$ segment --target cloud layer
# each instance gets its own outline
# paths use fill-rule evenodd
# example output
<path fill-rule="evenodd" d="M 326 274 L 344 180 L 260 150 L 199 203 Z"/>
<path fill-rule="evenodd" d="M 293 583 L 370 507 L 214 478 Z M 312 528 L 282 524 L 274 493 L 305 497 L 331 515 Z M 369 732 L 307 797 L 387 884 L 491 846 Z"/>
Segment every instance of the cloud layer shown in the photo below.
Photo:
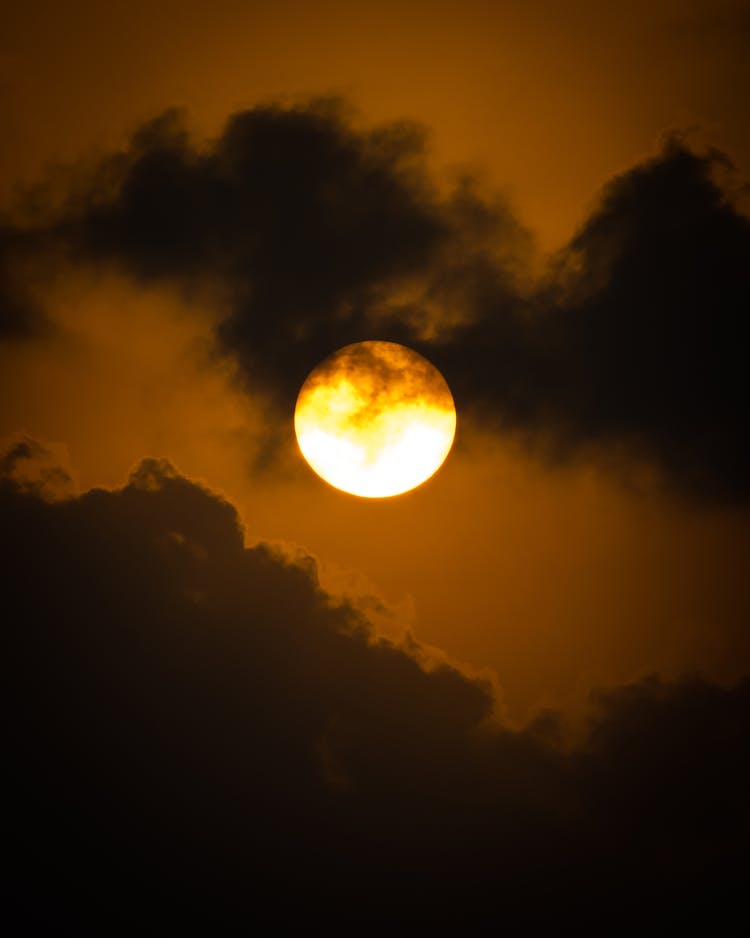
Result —
<path fill-rule="evenodd" d="M 128 149 L 105 160 L 39 239 L 64 244 L 71 258 L 87 264 L 116 263 L 141 280 L 169 280 L 186 289 L 210 289 L 221 313 L 216 335 L 222 348 L 239 360 L 247 388 L 272 399 L 288 415 L 306 374 L 334 350 L 357 340 L 386 339 L 413 345 L 441 366 L 463 414 L 473 414 L 494 431 L 517 436 L 539 454 L 556 459 L 580 456 L 652 463 L 679 491 L 702 498 L 747 500 L 750 462 L 743 403 L 749 389 L 742 356 L 742 326 L 750 300 L 750 221 L 736 209 L 716 179 L 728 162 L 716 153 L 697 154 L 673 138 L 658 155 L 611 181 L 585 223 L 532 287 L 522 273 L 530 238 L 501 200 L 492 200 L 467 179 L 446 194 L 430 179 L 423 129 L 405 122 L 365 130 L 353 123 L 340 102 L 321 101 L 290 107 L 267 105 L 232 115 L 218 139 L 202 146 L 191 140 L 180 113 L 169 112 L 141 128 Z M 3 331 L 18 331 L 26 319 L 17 292 L 4 291 Z"/>
<path fill-rule="evenodd" d="M 735 210 L 713 178 L 724 163 L 717 155 L 699 156 L 672 140 L 660 155 L 613 180 L 603 192 L 600 204 L 556 260 L 549 282 L 532 298 L 526 317 L 506 313 L 491 293 L 481 301 L 478 320 L 445 348 L 446 367 L 468 402 L 491 410 L 488 419 L 518 431 L 560 456 L 587 446 L 624 447 L 626 452 L 653 460 L 677 486 L 695 495 L 747 499 L 750 451 L 744 423 L 748 383 L 741 338 L 750 298 L 750 221 Z"/>
<path fill-rule="evenodd" d="M 101 931 L 148 921 L 171 927 L 324 922 L 331 933 L 466 927 L 571 920 L 596 930 L 706 918 L 716 925 L 743 902 L 748 818 L 750 683 L 723 690 L 697 678 L 669 685 L 654 678 L 599 696 L 589 738 L 573 753 L 560 748 L 553 714 L 515 732 L 494 722 L 491 689 L 451 665 L 430 666 L 416 642 L 380 639 L 361 614 L 320 590 L 312 558 L 289 562 L 264 545 L 247 549 L 233 506 L 156 460 L 145 460 L 123 488 L 49 502 L 26 473 L 20 486 L 18 462 L 39 454 L 32 447 L 26 456 L 17 448 L 0 490 L 4 522 L 0 538 L 7 641 L 3 665 L 9 726 L 11 891 L 13 908 L 28 921 L 96 927 Z"/>

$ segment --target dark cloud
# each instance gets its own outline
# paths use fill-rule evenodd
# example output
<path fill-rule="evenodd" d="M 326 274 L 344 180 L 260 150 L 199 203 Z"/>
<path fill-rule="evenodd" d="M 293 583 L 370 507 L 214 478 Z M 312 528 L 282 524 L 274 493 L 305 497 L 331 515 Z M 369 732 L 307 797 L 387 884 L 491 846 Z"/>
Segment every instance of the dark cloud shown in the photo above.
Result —
<path fill-rule="evenodd" d="M 394 124 L 368 132 L 356 132 L 346 120 L 340 103 L 323 101 L 302 108 L 260 107 L 232 116 L 218 140 L 204 150 L 191 143 L 179 114 L 170 112 L 140 130 L 129 152 L 102 169 L 104 178 L 117 180 L 113 196 L 88 204 L 68 235 L 86 255 L 120 260 L 139 276 L 205 279 L 231 292 L 230 312 L 220 328 L 221 341 L 240 356 L 250 388 L 281 389 L 286 400 L 295 394 L 311 367 L 337 347 L 369 335 L 376 326 L 368 315 L 372 304 L 389 281 L 422 271 L 450 232 L 424 167 L 424 133 L 413 123 Z"/>
<path fill-rule="evenodd" d="M 748 388 L 741 341 L 750 295 L 750 221 L 735 209 L 716 180 L 727 160 L 714 153 L 696 154 L 673 138 L 659 155 L 613 180 L 580 230 L 533 288 L 522 273 L 530 238 L 501 200 L 493 200 L 467 179 L 447 193 L 437 191 L 427 167 L 424 132 L 409 122 L 367 130 L 355 127 L 341 103 L 326 101 L 292 107 L 267 105 L 232 115 L 218 139 L 201 146 L 191 139 L 179 114 L 171 111 L 140 129 L 128 150 L 102 163 L 87 190 L 79 185 L 54 230 L 78 259 L 121 264 L 141 279 L 168 278 L 188 288 L 212 289 L 222 318 L 217 330 L 220 345 L 238 358 L 247 387 L 271 397 L 287 416 L 306 374 L 337 348 L 370 338 L 399 341 L 416 347 L 442 367 L 463 414 L 472 413 L 498 432 L 516 434 L 537 452 L 556 459 L 578 456 L 650 462 L 683 492 L 704 498 L 747 499 L 750 462 L 744 406 Z"/>
<path fill-rule="evenodd" d="M 60 464 L 59 458 L 46 447 L 27 435 L 19 435 L 11 440 L 0 440 L 0 484 L 12 484 L 16 490 L 36 494 L 51 500 L 66 497 L 72 494 L 74 489 L 73 479 L 69 471 Z"/>
<path fill-rule="evenodd" d="M 490 689 L 450 665 L 427 667 L 417 644 L 380 640 L 360 613 L 320 591 L 311 558 L 291 563 L 262 545 L 247 549 L 234 508 L 157 460 L 146 460 L 119 491 L 92 490 L 77 498 L 51 502 L 7 479 L 0 485 L 5 651 L 7 798 L 6 848 L 12 868 L 9 911 L 27 920 L 108 932 L 147 921 L 154 927 L 324 926 L 332 934 L 494 929 L 573 921 L 583 934 L 704 919 L 718 928 L 744 901 L 749 775 L 750 683 L 723 690 L 696 679 L 670 686 L 654 679 L 601 696 L 589 740 L 567 755 L 556 743 L 555 719 L 549 715 L 519 732 L 492 722 Z"/>
<path fill-rule="evenodd" d="M 37 305 L 29 296 L 24 284 L 23 271 L 24 261 L 28 257 L 29 247 L 36 249 L 38 242 L 36 235 L 26 237 L 10 223 L 0 221 L 0 340 L 27 337 L 36 333 L 42 324 L 43 320 Z"/>
<path fill-rule="evenodd" d="M 129 150 L 100 165 L 87 194 L 80 189 L 59 226 L 59 235 L 85 259 L 117 261 L 141 279 L 168 278 L 193 284 L 212 284 L 229 311 L 218 329 L 220 342 L 239 357 L 248 387 L 278 396 L 287 411 L 308 371 L 337 348 L 364 339 L 414 340 L 430 325 L 423 306 L 466 293 L 466 282 L 491 270 L 494 285 L 512 295 L 517 245 L 529 238 L 501 202 L 486 202 L 467 179 L 446 199 L 439 194 L 427 169 L 425 129 L 412 122 L 398 122 L 368 130 L 356 129 L 341 101 L 324 100 L 297 107 L 264 106 L 232 115 L 218 139 L 203 148 L 190 139 L 180 112 L 168 112 L 140 129 Z M 505 244 L 489 246 L 503 232 Z"/>
<path fill-rule="evenodd" d="M 605 191 L 600 205 L 557 259 L 551 281 L 534 296 L 521 316 L 497 303 L 490 291 L 480 302 L 478 320 L 443 348 L 440 357 L 462 404 L 477 407 L 495 426 L 518 432 L 540 448 L 561 458 L 585 447 L 613 447 L 655 462 L 680 489 L 698 496 L 746 499 L 750 493 L 750 457 L 745 402 L 749 393 L 742 338 L 750 302 L 750 221 L 736 211 L 713 178 L 724 162 L 716 155 L 699 156 L 674 141 L 656 158 L 615 179 Z"/>

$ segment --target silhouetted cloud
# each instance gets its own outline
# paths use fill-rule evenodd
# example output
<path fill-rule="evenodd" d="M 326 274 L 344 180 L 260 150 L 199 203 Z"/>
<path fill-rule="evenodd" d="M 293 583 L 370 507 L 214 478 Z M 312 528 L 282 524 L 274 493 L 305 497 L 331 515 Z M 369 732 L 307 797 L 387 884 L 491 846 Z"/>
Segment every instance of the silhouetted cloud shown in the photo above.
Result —
<path fill-rule="evenodd" d="M 527 439 L 559 457 L 575 453 L 579 447 L 622 447 L 631 455 L 652 460 L 683 490 L 699 496 L 746 499 L 750 493 L 750 453 L 744 403 L 750 389 L 742 349 L 743 326 L 750 306 L 750 221 L 735 210 L 713 178 L 723 161 L 716 155 L 699 156 L 673 140 L 659 156 L 616 178 L 605 190 L 600 204 L 559 257 L 549 283 L 538 291 L 522 316 L 506 312 L 490 293 L 482 302 L 477 321 L 440 350 L 444 367 L 465 407 L 478 407 L 495 426 L 522 433 Z"/>
<path fill-rule="evenodd" d="M 42 319 L 39 309 L 24 289 L 22 270 L 19 270 L 30 248 L 35 251 L 38 239 L 33 234 L 29 240 L 10 223 L 0 224 L 0 340 L 24 337 L 34 334 L 41 323 Z"/>
<path fill-rule="evenodd" d="M 36 440 L 26 435 L 18 435 L 10 440 L 0 440 L 0 485 L 12 485 L 16 491 L 34 493 L 50 500 L 67 497 L 73 493 L 73 480 L 68 470 L 61 465 L 57 456 Z"/>
<path fill-rule="evenodd" d="M 309 370 L 338 347 L 367 338 L 415 341 L 428 325 L 423 301 L 436 303 L 442 295 L 465 294 L 466 282 L 490 270 L 494 285 L 513 295 L 515 247 L 529 237 L 501 203 L 486 204 L 467 180 L 445 199 L 437 190 L 427 170 L 424 129 L 413 122 L 398 122 L 366 130 L 354 128 L 341 101 L 323 100 L 296 107 L 262 106 L 232 115 L 216 142 L 201 148 L 190 139 L 180 112 L 168 112 L 140 129 L 129 150 L 102 164 L 87 196 L 71 202 L 58 234 L 85 258 L 119 262 L 140 279 L 163 278 L 213 285 L 228 311 L 217 332 L 223 345 L 240 357 L 248 387 L 278 396 L 287 411 Z M 489 242 L 502 231 L 507 244 L 490 250 Z"/>
<path fill-rule="evenodd" d="M 141 279 L 165 278 L 191 288 L 211 289 L 222 315 L 216 331 L 221 347 L 238 358 L 247 388 L 272 398 L 288 416 L 304 378 L 319 361 L 346 344 L 369 339 L 397 340 L 416 348 L 441 366 L 463 413 L 473 413 L 497 432 L 516 434 L 537 452 L 556 459 L 580 455 L 649 461 L 683 492 L 702 497 L 745 500 L 750 492 L 750 458 L 743 405 L 748 389 L 740 336 L 750 297 L 750 221 L 731 204 L 715 178 L 727 161 L 717 153 L 697 154 L 673 138 L 658 155 L 616 178 L 605 188 L 600 203 L 535 287 L 522 275 L 530 238 L 501 200 L 492 200 L 467 178 L 451 192 L 439 191 L 428 172 L 423 129 L 406 121 L 368 130 L 355 127 L 340 102 L 324 101 L 290 107 L 267 105 L 234 114 L 216 141 L 201 146 L 190 138 L 179 112 L 168 112 L 140 129 L 127 150 L 102 162 L 87 191 L 79 188 L 54 226 L 54 235 L 85 263 L 117 263 Z"/>
<path fill-rule="evenodd" d="M 705 917 L 717 926 L 744 902 L 750 726 L 750 682 L 725 690 L 696 679 L 672 685 L 652 679 L 601 696 L 590 738 L 573 754 L 559 748 L 551 715 L 516 733 L 493 722 L 490 688 L 449 665 L 426 666 L 418 645 L 379 639 L 363 615 L 320 590 L 312 558 L 289 562 L 263 544 L 247 549 L 233 506 L 180 475 L 165 461 L 144 460 L 125 487 L 53 502 L 6 477 L 0 487 L 4 619 L 9 821 L 5 844 L 12 861 L 11 906 L 28 921 L 108 931 L 145 922 L 171 928 L 324 923 L 329 933 L 477 928 L 573 920 L 581 930 L 614 932 L 637 923 L 655 925 Z"/>
<path fill-rule="evenodd" d="M 87 206 L 68 234 L 87 257 L 116 258 L 138 276 L 206 279 L 231 293 L 229 313 L 219 330 L 223 342 L 241 357 L 249 386 L 294 395 L 314 363 L 354 336 L 358 340 L 373 326 L 367 314 L 375 296 L 389 280 L 422 270 L 449 232 L 424 167 L 423 131 L 412 123 L 393 124 L 370 132 L 356 132 L 348 123 L 338 103 L 322 101 L 302 108 L 258 107 L 232 116 L 218 140 L 205 150 L 193 146 L 178 112 L 167 113 L 138 131 L 130 152 L 115 159 L 102 173 L 118 181 L 114 193 Z"/>

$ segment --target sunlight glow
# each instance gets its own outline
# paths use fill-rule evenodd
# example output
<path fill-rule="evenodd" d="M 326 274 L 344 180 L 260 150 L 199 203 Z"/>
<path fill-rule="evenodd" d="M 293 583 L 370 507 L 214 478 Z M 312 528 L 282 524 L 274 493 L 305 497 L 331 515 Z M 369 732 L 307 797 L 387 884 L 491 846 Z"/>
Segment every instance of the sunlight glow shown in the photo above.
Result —
<path fill-rule="evenodd" d="M 448 455 L 455 437 L 456 413 L 450 390 L 437 369 L 417 352 L 397 344 L 386 342 L 362 342 L 341 349 L 317 367 L 306 380 L 299 394 L 295 411 L 295 430 L 300 450 L 315 472 L 336 488 L 360 496 L 374 498 L 396 495 L 418 486 L 434 474 Z"/>

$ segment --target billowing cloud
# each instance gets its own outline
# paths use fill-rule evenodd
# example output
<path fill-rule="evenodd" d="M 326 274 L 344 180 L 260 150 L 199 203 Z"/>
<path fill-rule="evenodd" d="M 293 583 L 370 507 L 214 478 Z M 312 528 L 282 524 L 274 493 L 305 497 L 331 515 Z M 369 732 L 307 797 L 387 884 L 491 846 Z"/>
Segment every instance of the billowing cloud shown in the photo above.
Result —
<path fill-rule="evenodd" d="M 29 297 L 23 281 L 22 271 L 24 258 L 28 255 L 28 246 L 22 233 L 14 228 L 12 224 L 4 224 L 0 220 L 0 340 L 26 337 L 37 331 L 41 321 L 40 313 L 36 305 Z M 36 249 L 37 239 L 33 234 L 31 239 L 31 247 Z"/>
<path fill-rule="evenodd" d="M 412 122 L 398 122 L 366 130 L 355 127 L 341 101 L 325 100 L 298 107 L 264 106 L 232 115 L 218 139 L 203 147 L 191 140 L 181 114 L 171 111 L 143 127 L 134 137 L 130 149 L 102 163 L 89 188 L 70 201 L 56 232 L 84 261 L 117 262 L 141 280 L 161 278 L 213 287 L 227 312 L 217 331 L 221 345 L 239 358 L 248 388 L 271 395 L 288 411 L 309 370 L 339 347 L 367 339 L 416 340 L 450 320 L 463 317 L 467 284 L 490 277 L 497 293 L 514 297 L 518 253 L 529 237 L 501 202 L 488 204 L 467 180 L 444 198 L 428 172 L 425 129 Z"/>
<path fill-rule="evenodd" d="M 336 348 L 371 338 L 411 344 L 441 366 L 463 414 L 472 413 L 497 432 L 515 435 L 547 458 L 591 457 L 650 463 L 685 494 L 720 499 L 747 499 L 750 462 L 743 407 L 748 388 L 739 337 L 750 298 L 750 221 L 736 209 L 716 179 L 727 160 L 715 153 L 697 154 L 673 138 L 658 155 L 614 179 L 604 190 L 599 204 L 535 285 L 523 271 L 530 238 L 505 205 L 466 180 L 449 193 L 434 184 L 427 166 L 424 130 L 409 122 L 368 129 L 355 126 L 340 103 L 328 101 L 288 107 L 266 105 L 232 115 L 217 140 L 200 145 L 190 138 L 180 114 L 170 112 L 142 127 L 127 150 L 103 161 L 87 188 L 79 186 L 52 228 L 74 257 L 89 263 L 116 263 L 141 280 L 161 279 L 210 290 L 220 312 L 217 336 L 220 346 L 238 359 L 247 388 L 271 397 L 288 415 L 305 375 Z"/>
<path fill-rule="evenodd" d="M 336 102 L 317 102 L 307 108 L 260 107 L 233 115 L 218 140 L 205 150 L 192 144 L 179 113 L 168 113 L 140 130 L 129 150 L 101 168 L 109 183 L 71 219 L 65 234 L 87 258 L 116 259 L 141 278 L 163 277 L 207 281 L 230 293 L 228 314 L 220 329 L 221 341 L 239 355 L 249 387 L 293 396 L 313 365 L 340 345 L 369 336 L 371 306 L 391 280 L 421 272 L 450 233 L 425 169 L 423 130 L 411 123 L 395 124 L 365 133 L 353 130 Z"/>
<path fill-rule="evenodd" d="M 698 156 L 674 140 L 657 157 L 616 178 L 604 191 L 601 203 L 558 257 L 550 281 L 530 302 L 525 317 L 507 313 L 491 294 L 482 301 L 476 322 L 444 347 L 445 366 L 466 406 L 479 406 L 496 426 L 518 431 L 542 449 L 562 457 L 582 447 L 612 447 L 655 462 L 677 486 L 692 494 L 745 499 L 750 493 L 750 448 L 745 427 L 744 401 L 749 392 L 741 338 L 750 298 L 750 220 L 738 213 L 714 180 L 724 163 L 718 155 Z"/>
<path fill-rule="evenodd" d="M 34 439 L 25 435 L 19 435 L 8 441 L 0 440 L 0 481 L 5 485 L 11 484 L 20 492 L 34 493 L 50 500 L 67 497 L 73 493 L 74 489 L 73 479 L 69 471 L 61 464 L 60 459 L 45 446 Z"/>
<path fill-rule="evenodd" d="M 143 462 L 124 488 L 53 501 L 7 477 L 0 487 L 4 523 L 0 534 L 6 642 L 3 660 L 10 790 L 7 844 L 13 860 L 12 906 L 25 920 L 111 929 L 147 921 L 174 927 L 325 922 L 329 932 L 513 925 L 572 917 L 583 926 L 670 922 L 707 915 L 715 924 L 742 906 L 748 816 L 750 683 L 724 690 L 696 679 L 669 685 L 655 678 L 601 696 L 589 738 L 572 753 L 560 748 L 552 714 L 516 732 L 494 721 L 491 689 L 450 664 L 428 665 L 416 642 L 380 639 L 361 612 L 321 591 L 311 557 L 290 562 L 263 544 L 248 549 L 233 506 L 152 458 Z"/>

